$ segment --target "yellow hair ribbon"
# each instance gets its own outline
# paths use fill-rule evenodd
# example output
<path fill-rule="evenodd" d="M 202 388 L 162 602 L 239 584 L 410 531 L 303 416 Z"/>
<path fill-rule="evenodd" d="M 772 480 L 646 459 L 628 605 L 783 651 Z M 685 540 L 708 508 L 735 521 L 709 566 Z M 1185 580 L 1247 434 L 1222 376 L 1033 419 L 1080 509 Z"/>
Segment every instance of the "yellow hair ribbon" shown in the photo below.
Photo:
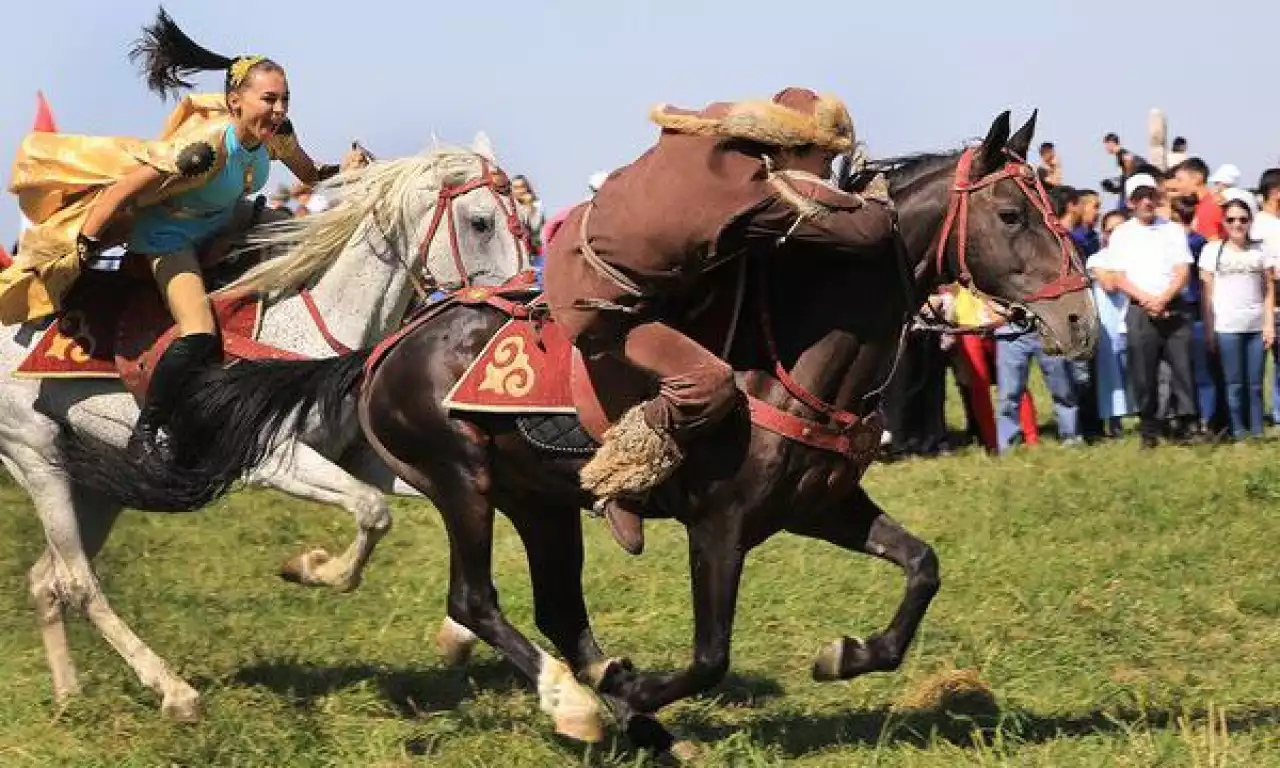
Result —
<path fill-rule="evenodd" d="M 231 88 L 237 88 L 243 85 L 253 67 L 266 60 L 267 57 L 255 55 L 253 56 L 242 56 L 235 59 L 229 68 L 230 84 Z"/>

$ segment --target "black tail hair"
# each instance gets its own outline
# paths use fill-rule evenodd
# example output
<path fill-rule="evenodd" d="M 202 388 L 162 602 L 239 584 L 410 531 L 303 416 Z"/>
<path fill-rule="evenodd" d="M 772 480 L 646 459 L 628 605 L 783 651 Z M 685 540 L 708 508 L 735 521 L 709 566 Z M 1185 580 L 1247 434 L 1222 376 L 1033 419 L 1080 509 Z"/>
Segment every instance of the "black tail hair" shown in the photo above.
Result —
<path fill-rule="evenodd" d="M 129 52 L 130 61 L 141 62 L 141 68 L 149 89 L 163 97 L 177 94 L 179 90 L 192 88 L 193 84 L 184 78 L 205 71 L 224 71 L 230 68 L 234 59 L 222 56 L 209 50 L 198 44 L 182 31 L 165 10 L 161 7 L 153 24 L 143 27 L 143 36 L 135 41 Z"/>
<path fill-rule="evenodd" d="M 135 509 L 175 512 L 196 510 L 228 492 L 277 445 L 280 439 L 297 432 L 309 414 L 318 414 L 325 424 L 339 425 L 350 397 L 360 384 L 369 351 L 361 351 L 334 358 L 300 361 L 243 361 L 226 368 L 210 368 L 192 379 L 183 392 L 176 411 L 167 427 L 174 461 L 171 465 L 154 454 L 134 458 L 128 451 L 65 430 L 59 440 L 60 465 L 76 483 Z"/>

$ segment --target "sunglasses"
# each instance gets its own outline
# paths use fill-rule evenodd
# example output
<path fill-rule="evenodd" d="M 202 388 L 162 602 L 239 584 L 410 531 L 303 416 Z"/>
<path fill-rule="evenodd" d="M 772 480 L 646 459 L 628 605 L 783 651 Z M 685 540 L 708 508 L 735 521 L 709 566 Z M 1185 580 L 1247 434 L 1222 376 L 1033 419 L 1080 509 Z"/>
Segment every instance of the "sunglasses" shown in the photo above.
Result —
<path fill-rule="evenodd" d="M 1252 220 L 1248 217 L 1225 217 L 1225 223 L 1230 224 L 1247 224 Z"/>

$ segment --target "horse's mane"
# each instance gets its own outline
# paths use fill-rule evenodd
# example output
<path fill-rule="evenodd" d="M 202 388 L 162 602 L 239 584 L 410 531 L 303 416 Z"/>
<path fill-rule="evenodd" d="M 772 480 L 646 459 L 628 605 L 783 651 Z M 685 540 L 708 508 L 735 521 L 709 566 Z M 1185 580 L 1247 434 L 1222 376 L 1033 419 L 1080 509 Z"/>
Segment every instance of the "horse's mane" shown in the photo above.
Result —
<path fill-rule="evenodd" d="M 220 292 L 270 292 L 291 290 L 307 284 L 335 262 L 364 221 L 371 216 L 385 238 L 391 238 L 400 228 L 413 225 L 403 217 L 405 196 L 460 183 L 482 171 L 482 159 L 471 151 L 452 148 L 437 148 L 418 155 L 377 163 L 345 172 L 322 184 L 317 190 L 332 192 L 338 201 L 322 212 L 265 225 L 249 233 L 244 250 L 284 253 L 260 263 Z"/>
<path fill-rule="evenodd" d="M 961 149 L 948 151 L 921 152 L 868 160 L 862 173 L 867 174 L 884 173 L 889 182 L 891 194 L 899 192 L 915 184 L 922 179 L 933 175 L 943 167 L 954 163 Z"/>

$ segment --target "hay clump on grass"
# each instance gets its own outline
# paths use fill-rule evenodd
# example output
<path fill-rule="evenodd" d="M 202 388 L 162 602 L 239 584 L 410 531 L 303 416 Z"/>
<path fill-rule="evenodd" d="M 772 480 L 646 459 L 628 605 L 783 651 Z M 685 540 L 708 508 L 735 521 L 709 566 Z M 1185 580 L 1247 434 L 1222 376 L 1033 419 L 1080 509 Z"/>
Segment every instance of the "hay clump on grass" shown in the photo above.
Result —
<path fill-rule="evenodd" d="M 987 715 L 997 713 L 999 708 L 993 691 L 975 669 L 945 669 L 927 677 L 912 687 L 899 699 L 895 708 L 900 711 L 936 711 L 956 714 Z"/>

